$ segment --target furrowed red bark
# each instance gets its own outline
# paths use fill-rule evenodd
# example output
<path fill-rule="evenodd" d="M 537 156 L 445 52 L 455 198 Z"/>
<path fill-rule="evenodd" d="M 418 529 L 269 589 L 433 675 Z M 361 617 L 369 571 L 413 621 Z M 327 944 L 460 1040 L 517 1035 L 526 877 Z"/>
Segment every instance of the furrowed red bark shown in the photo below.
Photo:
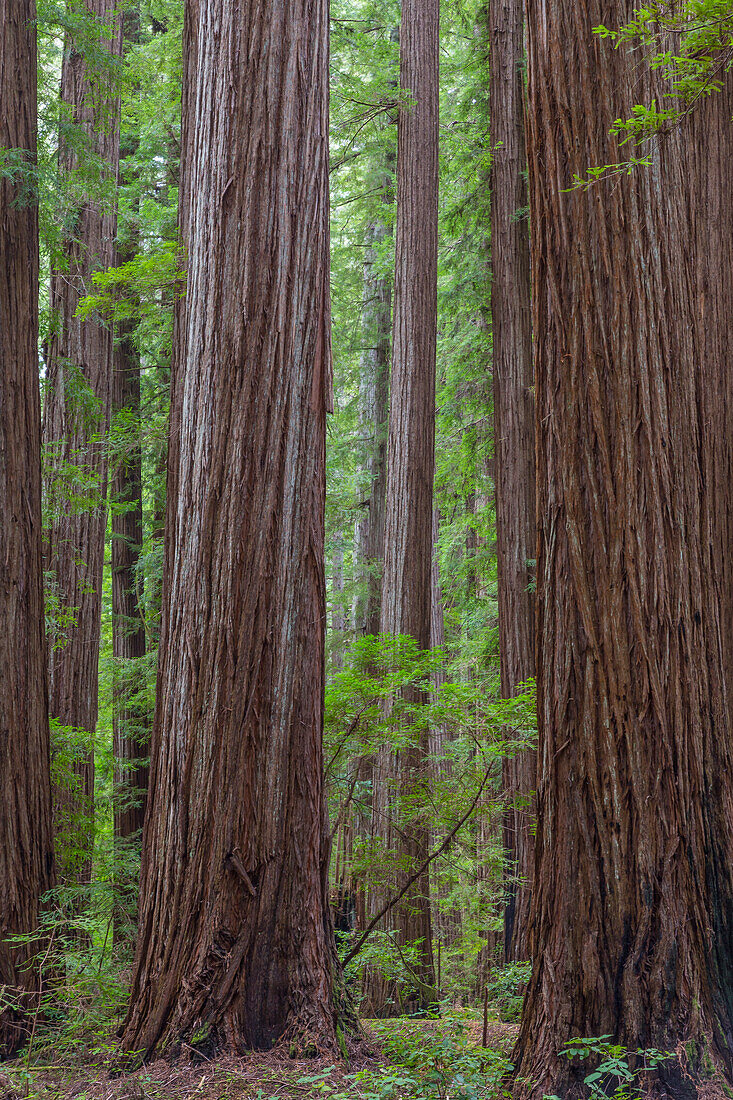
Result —
<path fill-rule="evenodd" d="M 384 633 L 410 635 L 422 649 L 430 648 L 437 298 L 437 265 L 439 5 L 436 0 L 404 0 L 400 33 L 400 88 L 410 97 L 410 105 L 400 107 L 398 122 L 396 240 L 393 355 L 390 400 L 384 568 L 382 591 L 381 628 Z M 435 997 L 428 873 L 426 869 L 389 917 L 403 944 L 419 943 L 414 979 L 416 987 L 413 1008 L 427 1007 Z M 428 734 L 417 734 L 411 747 L 390 758 L 389 766 L 405 794 L 427 773 Z M 409 870 L 423 863 L 429 847 L 429 829 L 422 821 L 402 822 L 395 838 Z"/>
<path fill-rule="evenodd" d="M 529 0 L 529 148 L 537 397 L 539 556 L 537 642 L 539 741 L 538 824 L 531 947 L 534 964 L 514 1063 L 525 1093 L 579 1096 L 586 1067 L 576 1069 L 557 1053 L 570 1037 L 607 1035 L 628 1047 L 676 1051 L 676 1056 L 643 1079 L 649 1093 L 675 1097 L 722 1095 L 733 1079 L 733 746 L 730 736 L 730 667 L 731 383 L 728 366 L 733 311 L 730 202 L 733 149 L 731 83 L 651 148 L 652 166 L 584 190 L 565 191 L 589 166 L 617 163 L 625 154 L 608 135 L 612 122 L 666 90 L 636 52 L 611 47 L 591 32 L 599 24 L 615 27 L 631 18 L 630 5 L 613 1 Z"/>
<path fill-rule="evenodd" d="M 53 885 L 53 845 L 51 821 L 50 762 L 41 542 L 40 405 L 38 370 L 38 293 L 39 257 L 36 179 L 36 13 L 34 0 L 0 0 L 0 149 L 15 151 L 22 174 L 16 179 L 0 174 L 0 563 L 0 859 L 0 988 L 15 1007 L 0 1011 L 0 1060 L 11 1056 L 27 1038 L 40 978 L 37 965 L 27 966 L 40 945 L 10 946 L 6 937 L 37 930 L 40 897 Z"/>
<path fill-rule="evenodd" d="M 112 331 L 96 317 L 83 321 L 75 316 L 80 298 L 91 291 L 91 273 L 113 266 L 116 219 L 114 209 L 89 200 L 81 203 L 65 246 L 65 266 L 51 278 L 52 333 L 49 344 L 47 389 L 43 415 L 43 435 L 49 470 L 46 491 L 53 519 L 47 535 L 46 558 L 61 609 L 74 615 L 63 645 L 49 647 L 50 715 L 66 727 L 86 732 L 88 744 L 74 759 L 74 788 L 58 787 L 54 793 L 55 829 L 60 832 L 59 869 L 64 880 L 90 881 L 93 840 L 94 762 L 92 743 L 98 716 L 98 666 L 101 624 L 101 595 L 106 523 L 107 454 L 105 437 L 109 426 L 113 355 Z M 84 59 L 71 41 L 66 42 L 61 77 L 61 100 L 71 108 L 94 155 L 107 164 L 111 178 L 117 174 L 119 133 L 118 108 L 105 80 L 89 73 Z M 118 57 L 121 51 L 121 33 L 114 0 L 88 0 L 87 12 L 117 31 L 107 48 Z M 61 141 L 59 168 L 66 175 L 77 168 L 76 152 Z"/>
<path fill-rule="evenodd" d="M 532 358 L 530 268 L 528 222 L 524 212 L 527 205 L 523 74 L 523 6 L 521 0 L 491 0 L 488 10 L 490 49 L 491 213 L 491 297 L 495 447 L 495 476 L 500 667 L 502 696 L 513 697 L 518 686 L 534 675 L 534 598 L 530 590 L 536 555 L 534 397 L 534 376 Z M 537 757 L 532 749 L 504 759 L 502 783 L 508 803 L 504 821 L 504 846 L 508 864 L 504 926 L 504 950 L 506 962 L 529 958 L 527 941 L 534 850 L 533 817 Z"/>
<path fill-rule="evenodd" d="M 181 231 L 188 271 L 187 294 L 177 305 L 174 343 L 162 632 L 141 880 L 138 944 L 123 1043 L 128 1050 L 177 1052 L 183 1042 L 208 1057 L 213 1051 L 265 1048 L 285 1038 L 298 1050 L 336 1050 L 336 1027 L 344 1012 L 328 900 L 328 829 L 323 780 L 325 416 L 330 400 L 330 338 L 328 203 L 328 24 L 326 0 L 223 0 L 215 4 L 188 0 L 185 19 Z"/>

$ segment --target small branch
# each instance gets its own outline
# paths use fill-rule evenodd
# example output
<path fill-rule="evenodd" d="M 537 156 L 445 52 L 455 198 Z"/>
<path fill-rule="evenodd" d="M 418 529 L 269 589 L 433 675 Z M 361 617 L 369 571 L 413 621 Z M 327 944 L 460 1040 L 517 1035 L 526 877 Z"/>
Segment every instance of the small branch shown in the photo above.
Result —
<path fill-rule="evenodd" d="M 360 723 L 362 717 L 369 704 L 360 709 L 350 723 L 345 733 L 334 752 L 325 769 L 325 776 L 329 775 L 334 764 L 348 740 L 356 731 Z"/>
<path fill-rule="evenodd" d="M 43 981 L 43 976 L 44 968 L 50 954 L 57 929 L 54 927 L 50 936 L 47 949 L 38 969 L 39 983 L 39 994 L 38 1001 L 33 1018 L 32 1027 L 26 1057 L 26 1078 L 24 1092 L 25 1099 L 29 1096 L 30 1078 L 28 1073 L 30 1066 L 31 1057 L 38 1019 L 42 1003 Z"/>
<path fill-rule="evenodd" d="M 328 839 L 332 841 L 338 831 L 344 823 L 346 816 L 346 812 L 352 800 L 355 788 L 359 778 L 359 770 L 357 768 L 351 781 L 346 798 L 339 812 L 339 814 Z"/>
<path fill-rule="evenodd" d="M 424 872 L 432 861 L 445 851 L 449 846 L 453 839 L 474 811 L 482 794 L 491 773 L 491 767 L 486 772 L 475 796 L 466 812 L 442 842 L 423 862 L 418 869 L 407 881 L 403 887 L 394 898 L 390 899 L 369 923 L 367 927 L 343 961 L 344 967 L 359 953 L 373 930 L 390 909 L 399 902 L 413 884 Z"/>
<path fill-rule="evenodd" d="M 255 897 L 256 891 L 241 858 L 234 849 L 227 858 L 232 867 L 242 880 L 250 896 Z"/>

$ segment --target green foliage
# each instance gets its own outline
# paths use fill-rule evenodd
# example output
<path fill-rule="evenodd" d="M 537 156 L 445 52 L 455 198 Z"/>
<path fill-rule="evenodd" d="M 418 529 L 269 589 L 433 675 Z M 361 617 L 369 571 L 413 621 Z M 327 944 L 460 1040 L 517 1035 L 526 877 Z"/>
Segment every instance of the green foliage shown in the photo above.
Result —
<path fill-rule="evenodd" d="M 691 112 L 699 101 L 719 91 L 726 75 L 733 66 L 733 6 L 729 0 L 686 0 L 682 3 L 671 5 L 664 0 L 653 0 L 647 6 L 634 10 L 633 18 L 622 27 L 614 29 L 601 25 L 594 28 L 595 33 L 608 40 L 617 48 L 642 51 L 644 65 L 659 73 L 667 88 L 662 94 L 664 105 L 652 98 L 650 104 L 635 104 L 629 117 L 616 119 L 610 131 L 622 146 L 630 142 L 637 146 L 667 132 Z M 589 167 L 585 176 L 574 174 L 571 189 L 585 189 L 601 179 L 631 173 L 637 168 L 651 166 L 651 155 L 632 156 L 624 162 Z"/>
<path fill-rule="evenodd" d="M 530 962 L 514 962 L 492 972 L 491 980 L 488 986 L 488 996 L 498 1015 L 501 1020 L 510 1022 L 519 1021 L 526 987 L 530 977 L 532 967 Z"/>
<path fill-rule="evenodd" d="M 605 1035 L 598 1037 L 573 1039 L 566 1044 L 561 1053 L 571 1061 L 581 1065 L 591 1060 L 597 1063 L 583 1079 L 592 1100 L 634 1100 L 644 1094 L 644 1076 L 676 1055 L 651 1048 L 631 1050 L 622 1045 L 609 1042 L 611 1035 Z M 560 1097 L 548 1096 L 544 1100 L 560 1100 Z"/>
<path fill-rule="evenodd" d="M 340 1079 L 333 1067 L 299 1078 L 296 1083 L 312 1095 L 328 1097 L 332 1100 L 484 1100 L 497 1095 L 502 1080 L 511 1069 L 510 1063 L 496 1051 L 477 1047 L 472 1040 L 469 1027 L 473 1020 L 471 1015 L 445 1010 L 440 1019 L 424 1022 L 402 1021 L 374 1022 L 371 1026 L 385 1059 L 378 1067 L 351 1073 Z"/>
<path fill-rule="evenodd" d="M 414 744 L 427 732 L 441 730 L 436 749 L 427 757 L 421 778 L 406 791 L 397 778 L 387 779 L 388 799 L 395 830 L 420 823 L 431 828 L 435 848 L 467 818 L 448 846 L 431 864 L 431 876 L 443 912 L 462 911 L 461 934 L 443 951 L 443 976 L 454 993 L 469 1000 L 476 993 L 476 964 L 483 947 L 483 933 L 493 917 L 502 888 L 503 851 L 499 842 L 492 856 L 494 871 L 477 889 L 475 866 L 478 815 L 500 822 L 504 802 L 498 788 L 502 759 L 534 744 L 536 722 L 534 684 L 512 700 L 499 700 L 486 690 L 486 681 L 478 676 L 466 681 L 443 680 L 437 674 L 445 671 L 446 657 L 444 650 L 421 651 L 411 637 L 383 635 L 358 639 L 344 656 L 344 669 L 330 678 L 326 693 L 325 755 L 332 826 L 335 831 L 349 821 L 353 827 L 353 847 L 349 875 L 359 888 L 388 896 L 395 894 L 404 875 L 416 870 L 362 823 L 371 819 L 373 769 L 360 767 L 365 762 L 372 764 L 385 748 L 396 754 Z M 375 930 L 347 971 L 355 989 L 364 966 L 372 966 L 397 983 L 404 1004 L 415 985 L 417 944 L 402 944 L 392 932 Z M 353 943 L 346 939 L 340 946 L 345 956 Z"/>
<path fill-rule="evenodd" d="M 667 97 L 675 102 L 674 107 L 659 112 L 654 101 L 650 108 L 636 107 L 634 119 L 617 122 L 615 132 L 636 136 L 655 132 L 678 120 L 684 110 L 701 98 L 721 89 L 723 78 L 733 64 L 733 8 L 728 0 L 688 0 L 680 5 L 670 5 L 662 0 L 655 0 L 644 8 L 635 9 L 633 18 L 623 27 L 613 30 L 601 25 L 594 29 L 601 37 L 609 38 L 617 48 L 624 45 L 644 49 L 652 69 L 659 71 L 670 87 Z"/>

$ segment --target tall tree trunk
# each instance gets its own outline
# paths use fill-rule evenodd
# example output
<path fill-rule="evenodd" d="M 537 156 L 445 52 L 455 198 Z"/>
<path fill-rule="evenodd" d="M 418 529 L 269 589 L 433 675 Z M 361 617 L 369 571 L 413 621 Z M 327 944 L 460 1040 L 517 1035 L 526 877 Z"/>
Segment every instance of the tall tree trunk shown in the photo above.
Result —
<path fill-rule="evenodd" d="M 365 230 L 362 305 L 362 351 L 360 360 L 358 430 L 360 443 L 358 485 L 359 497 L 353 549 L 355 582 L 352 619 L 355 636 L 377 635 L 380 629 L 381 595 L 386 497 L 386 467 L 392 291 L 391 280 L 377 271 L 377 250 L 391 233 L 388 223 L 389 209 L 394 198 L 393 177 L 395 153 L 390 149 L 386 157 L 382 196 L 384 214 L 369 223 Z M 357 927 L 363 929 L 381 902 L 381 896 L 368 896 L 361 880 L 354 882 Z M 373 807 L 366 805 L 363 795 L 353 817 L 353 828 L 359 836 L 368 837 L 373 827 Z M 372 757 L 363 756 L 357 762 L 361 790 L 373 789 L 377 778 Z M 371 975 L 365 978 L 365 989 L 370 983 Z"/>
<path fill-rule="evenodd" d="M 652 167 L 587 190 L 564 190 L 591 165 L 617 163 L 624 155 L 608 132 L 615 118 L 629 116 L 634 103 L 660 99 L 665 89 L 628 48 L 614 49 L 591 33 L 595 25 L 619 26 L 631 16 L 627 3 L 529 0 L 529 138 L 537 395 L 539 540 L 537 645 L 540 770 L 531 952 L 535 960 L 514 1064 L 534 1094 L 578 1095 L 583 1072 L 556 1053 L 571 1037 L 607 1035 L 629 1047 L 677 1051 L 676 1056 L 645 1077 L 645 1087 L 668 1096 L 720 1095 L 733 1078 L 733 748 L 726 664 L 731 613 L 730 558 L 732 237 L 733 95 L 729 77 L 724 90 L 652 148 Z"/>
<path fill-rule="evenodd" d="M 0 175 L 0 563 L 0 827 L 0 989 L 16 1003 L 16 1009 L 0 1009 L 0 1060 L 11 1056 L 28 1035 L 26 1015 L 37 1005 L 38 968 L 27 964 L 39 945 L 9 946 L 6 937 L 36 931 L 40 897 L 52 886 L 53 854 L 51 818 L 50 761 L 41 544 L 40 401 L 38 375 L 38 209 L 34 172 L 36 160 L 36 13 L 34 0 L 0 0 L 0 73 L 4 74 L 0 111 L 0 149 L 18 151 L 25 174 L 17 181 Z"/>
<path fill-rule="evenodd" d="M 439 6 L 437 0 L 404 0 L 400 33 L 400 87 L 409 94 L 414 105 L 400 109 L 398 123 L 396 242 L 393 358 L 390 402 L 384 572 L 382 591 L 381 628 L 385 633 L 410 635 L 423 650 L 430 647 L 437 298 L 438 127 Z M 418 944 L 415 972 L 416 985 L 415 1008 L 428 1007 L 435 995 L 428 875 L 426 871 L 413 885 L 391 915 L 402 944 Z M 428 738 L 423 731 L 393 761 L 403 793 L 411 793 L 427 769 Z M 414 869 L 427 855 L 429 828 L 423 821 L 400 822 L 399 843 L 407 868 Z"/>
<path fill-rule="evenodd" d="M 53 518 L 47 538 L 47 568 L 51 570 L 60 606 L 74 615 L 63 646 L 50 645 L 50 716 L 79 733 L 81 744 L 74 762 L 73 788 L 54 791 L 56 829 L 60 834 L 60 871 L 64 880 L 90 881 L 93 840 L 94 759 L 92 742 L 98 716 L 98 666 L 101 624 L 101 596 L 106 526 L 105 504 L 107 480 L 106 434 L 109 424 L 113 355 L 112 334 L 97 318 L 82 321 L 75 316 L 80 298 L 90 291 L 90 274 L 113 266 L 116 219 L 113 209 L 103 209 L 98 202 L 87 201 L 78 209 L 74 228 L 65 245 L 65 268 L 53 274 L 51 282 L 51 309 L 54 322 L 49 349 L 47 398 L 44 407 L 43 433 L 50 467 L 47 495 Z M 93 154 L 108 165 L 110 174 L 117 173 L 119 128 L 111 93 L 102 80 L 89 73 L 84 59 L 72 42 L 67 42 L 62 65 L 61 98 L 73 111 Z M 87 0 L 87 11 L 105 24 L 116 23 L 114 0 Z M 60 170 L 66 175 L 78 168 L 75 150 L 61 141 L 59 155 Z M 116 38 L 106 46 L 118 57 L 121 52 L 121 29 L 118 22 Z"/>
<path fill-rule="evenodd" d="M 434 506 L 432 518 L 431 603 L 431 617 L 430 644 L 432 649 L 443 648 L 446 644 L 443 597 L 440 573 L 440 561 L 438 544 L 440 528 L 440 510 Z M 433 924 L 443 948 L 451 945 L 461 936 L 462 918 L 460 907 L 454 906 L 450 910 L 443 908 L 448 892 L 447 885 L 438 878 L 434 881 L 431 897 L 433 904 Z M 451 773 L 452 765 L 446 750 L 449 733 L 444 724 L 437 723 L 428 730 L 430 752 L 435 776 L 439 783 L 441 778 Z M 448 677 L 442 665 L 434 671 L 433 682 L 436 702 Z M 433 847 L 443 839 L 443 833 L 432 839 Z"/>
<path fill-rule="evenodd" d="M 359 432 L 361 456 L 359 513 L 355 525 L 354 549 L 356 586 L 353 611 L 354 629 L 357 635 L 376 635 L 379 631 L 381 600 L 381 574 L 384 549 L 384 524 L 385 520 L 388 381 L 391 329 L 391 288 L 389 280 L 376 272 L 377 248 L 390 234 L 384 220 L 374 220 L 366 228 L 362 312 L 362 332 L 363 348 L 360 365 L 359 402 Z M 385 185 L 385 203 L 391 198 L 391 165 L 390 176 Z"/>
<path fill-rule="evenodd" d="M 145 824 L 138 943 L 123 1043 L 128 1050 L 174 1049 L 183 1041 L 201 1052 L 269 1047 L 284 1036 L 301 1049 L 335 1049 L 337 1021 L 342 1008 L 327 883 L 329 849 L 322 760 L 325 622 L 324 534 L 326 409 L 330 401 L 330 338 L 328 208 L 328 25 L 326 0 L 249 0 L 211 5 L 188 0 L 185 21 L 181 233 L 188 260 L 188 294 L 176 305 L 162 630 L 151 762 L 151 792 Z"/>
<path fill-rule="evenodd" d="M 332 601 L 331 624 L 331 662 L 333 670 L 338 671 L 343 668 L 343 652 L 345 641 L 346 621 L 344 601 L 344 563 L 343 546 L 341 532 L 337 531 L 336 536 L 337 542 L 333 549 L 332 556 Z"/>
<path fill-rule="evenodd" d="M 528 221 L 522 214 L 527 205 L 522 62 L 524 57 L 522 0 L 491 0 L 488 13 L 490 30 L 490 113 L 492 157 L 491 180 L 491 302 L 493 353 L 499 641 L 502 696 L 513 697 L 519 684 L 534 676 L 534 599 L 530 590 L 536 549 L 535 489 L 534 382 L 532 358 L 530 268 Z M 504 823 L 504 845 L 508 868 L 504 930 L 504 950 L 506 962 L 528 958 L 528 933 L 534 846 L 532 813 L 536 776 L 536 753 L 529 749 L 504 760 L 502 782 L 508 802 Z"/>
<path fill-rule="evenodd" d="M 134 342 L 134 321 L 124 320 L 117 325 L 115 335 L 112 411 L 114 416 L 127 418 L 126 430 L 130 433 L 130 445 L 120 460 L 111 480 L 112 520 L 112 543 L 111 547 L 114 675 L 113 712 L 115 779 L 114 833 L 116 861 L 116 884 L 125 896 L 133 892 L 133 880 L 127 870 L 132 842 L 140 836 L 143 825 L 148 776 L 147 764 L 150 715 L 146 704 L 137 698 L 140 685 L 140 661 L 146 651 L 146 637 L 139 565 L 143 536 L 141 447 L 139 429 L 140 407 L 140 357 Z M 121 265 L 135 258 L 139 242 L 139 228 L 133 211 L 132 222 L 127 227 L 125 239 L 118 244 L 117 259 Z M 126 43 L 139 40 L 139 14 L 134 10 L 124 15 L 123 33 Z M 121 153 L 122 183 L 127 182 L 124 155 L 133 156 L 138 143 L 134 135 L 123 142 Z M 118 918 L 128 907 L 128 897 L 122 896 Z M 122 931 L 122 925 L 117 923 L 115 932 Z"/>

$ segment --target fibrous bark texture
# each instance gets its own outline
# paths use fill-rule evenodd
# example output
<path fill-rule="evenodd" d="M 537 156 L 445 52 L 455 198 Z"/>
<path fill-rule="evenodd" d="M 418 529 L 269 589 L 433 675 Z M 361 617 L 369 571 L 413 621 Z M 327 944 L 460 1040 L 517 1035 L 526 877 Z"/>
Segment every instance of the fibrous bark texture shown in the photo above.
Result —
<path fill-rule="evenodd" d="M 0 176 L 0 563 L 0 882 L 0 987 L 17 1008 L 0 1010 L 0 1060 L 11 1055 L 27 1039 L 26 1014 L 37 1003 L 38 969 L 26 965 L 39 946 L 10 947 L 5 937 L 36 930 L 41 895 L 52 885 L 53 859 L 41 545 L 40 405 L 38 374 L 38 212 L 34 173 L 36 154 L 36 29 L 34 0 L 1 0 L 0 5 L 0 149 L 15 150 L 22 173 L 16 181 Z"/>
<path fill-rule="evenodd" d="M 575 1071 L 557 1052 L 570 1037 L 609 1035 L 633 1050 L 651 1047 L 678 1052 L 644 1083 L 660 1095 L 693 1096 L 704 1081 L 705 1095 L 723 1095 L 722 1078 L 731 1076 L 733 1041 L 733 780 L 728 654 L 731 608 L 729 576 L 731 455 L 729 354 L 731 333 L 731 87 L 652 147 L 652 167 L 586 190 L 564 190 L 591 165 L 616 163 L 624 156 L 608 133 L 613 121 L 664 90 L 635 53 L 611 47 L 591 32 L 595 25 L 619 26 L 632 15 L 625 2 L 529 0 L 529 148 L 537 392 L 539 556 L 537 642 L 539 736 L 538 831 L 530 949 L 534 963 L 515 1060 L 519 1077 L 534 1094 L 578 1095 L 585 1067 Z"/>
<path fill-rule="evenodd" d="M 300 1048 L 334 1049 L 340 1008 L 335 989 L 338 978 L 327 882 L 329 850 L 322 761 L 325 613 L 324 545 L 325 418 L 330 399 L 330 335 L 328 210 L 328 20 L 325 0 L 227 0 L 214 4 L 188 0 L 185 21 L 181 230 L 188 271 L 187 295 L 177 306 L 173 359 L 163 611 L 149 801 L 144 832 L 138 944 L 123 1043 L 130 1050 L 175 1052 L 182 1041 L 202 1052 L 268 1047 L 285 1036 Z"/>
<path fill-rule="evenodd" d="M 404 0 L 400 33 L 400 88 L 410 96 L 411 105 L 401 107 L 398 120 L 396 242 L 393 355 L 390 399 L 384 567 L 380 629 L 385 633 L 410 635 L 422 649 L 430 647 L 437 292 L 438 102 L 438 37 L 439 13 L 437 0 Z M 415 974 L 415 1007 L 426 1007 L 435 996 L 428 873 L 422 874 L 389 917 L 402 943 L 419 944 Z M 428 735 L 416 735 L 412 746 L 378 763 L 375 796 L 386 765 L 401 792 L 410 793 L 427 769 Z M 408 874 L 424 861 L 429 847 L 429 828 L 421 821 L 407 821 L 394 832 Z M 376 804 L 378 830 L 389 829 L 389 816 Z"/>
<path fill-rule="evenodd" d="M 495 439 L 495 470 L 499 635 L 502 696 L 513 696 L 518 686 L 534 675 L 534 601 L 531 589 L 536 554 L 534 392 L 531 333 L 530 261 L 528 223 L 524 212 L 527 205 L 523 93 L 523 5 L 521 0 L 491 0 L 488 8 L 490 47 L 491 208 L 491 297 Z M 504 947 L 506 961 L 528 958 L 527 940 L 534 848 L 532 824 L 536 766 L 535 752 L 530 749 L 504 759 L 502 782 L 508 804 L 504 822 L 504 842 L 507 865 Z"/>
<path fill-rule="evenodd" d="M 59 787 L 54 793 L 55 828 L 60 832 L 60 872 L 65 879 L 90 880 L 94 783 L 93 737 L 98 716 L 98 668 L 101 622 L 101 596 L 105 538 L 107 469 L 106 436 L 109 424 L 113 353 L 111 329 L 97 318 L 82 321 L 75 316 L 80 299 L 91 290 L 91 273 L 113 266 L 116 214 L 111 206 L 89 200 L 80 205 L 65 245 L 65 267 L 52 275 L 50 301 L 53 323 L 49 345 L 47 390 L 43 416 L 43 435 L 49 472 L 46 490 L 52 517 L 46 548 L 46 568 L 52 571 L 52 585 L 62 613 L 72 615 L 62 639 L 52 636 L 49 651 L 50 715 L 62 725 L 81 732 L 71 788 Z M 71 108 L 94 157 L 108 166 L 109 176 L 116 176 L 119 136 L 118 109 L 104 78 L 88 72 L 84 58 L 68 40 L 64 52 L 61 81 L 61 100 Z M 106 25 L 116 22 L 115 0 L 88 0 L 87 11 Z M 78 169 L 77 152 L 62 140 L 59 155 L 60 170 L 66 175 Z M 115 39 L 106 45 L 114 55 L 121 54 L 121 33 L 118 24 Z"/>

